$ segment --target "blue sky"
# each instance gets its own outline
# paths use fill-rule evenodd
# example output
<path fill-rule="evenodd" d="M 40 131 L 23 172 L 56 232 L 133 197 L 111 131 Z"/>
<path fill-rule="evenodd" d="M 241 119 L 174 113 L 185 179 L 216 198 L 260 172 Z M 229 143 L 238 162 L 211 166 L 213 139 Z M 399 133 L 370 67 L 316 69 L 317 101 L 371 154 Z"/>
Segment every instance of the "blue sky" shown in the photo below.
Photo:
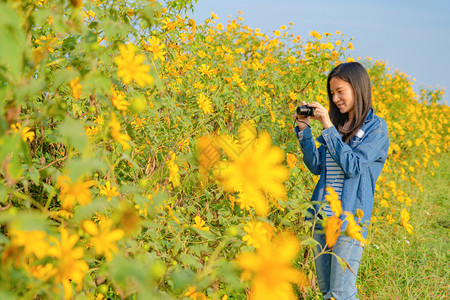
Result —
<path fill-rule="evenodd" d="M 262 32 L 269 34 L 290 22 L 294 23 L 290 32 L 301 36 L 303 41 L 309 39 L 309 32 L 315 30 L 320 33 L 341 31 L 346 39 L 353 38 L 354 49 L 352 53 L 352 57 L 371 57 L 375 60 L 381 60 L 386 61 L 392 70 L 397 69 L 416 79 L 414 85 L 416 92 L 419 86 L 447 87 L 445 98 L 448 102 L 450 90 L 450 0 L 412 0 L 408 1 L 400 0 L 378 0 L 366 1 L 344 0 L 339 1 L 323 0 L 319 1 L 287 0 L 270 1 L 266 0 L 198 0 L 191 15 L 197 22 L 203 22 L 213 12 L 219 16 L 219 22 L 226 24 L 229 15 L 233 19 L 239 16 L 238 11 L 243 11 L 244 23 L 254 29 L 259 27 Z"/>

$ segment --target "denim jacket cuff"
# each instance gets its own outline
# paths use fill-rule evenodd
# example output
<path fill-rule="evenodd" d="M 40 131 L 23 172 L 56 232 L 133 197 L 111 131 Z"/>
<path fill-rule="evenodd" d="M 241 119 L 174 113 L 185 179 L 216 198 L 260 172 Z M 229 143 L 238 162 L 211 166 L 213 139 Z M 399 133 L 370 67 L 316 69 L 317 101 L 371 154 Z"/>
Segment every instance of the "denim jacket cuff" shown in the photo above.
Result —
<path fill-rule="evenodd" d="M 294 130 L 296 135 L 300 142 L 303 139 L 313 138 L 312 133 L 310 127 L 308 127 L 301 131 L 298 127 L 299 126 L 295 126 Z"/>

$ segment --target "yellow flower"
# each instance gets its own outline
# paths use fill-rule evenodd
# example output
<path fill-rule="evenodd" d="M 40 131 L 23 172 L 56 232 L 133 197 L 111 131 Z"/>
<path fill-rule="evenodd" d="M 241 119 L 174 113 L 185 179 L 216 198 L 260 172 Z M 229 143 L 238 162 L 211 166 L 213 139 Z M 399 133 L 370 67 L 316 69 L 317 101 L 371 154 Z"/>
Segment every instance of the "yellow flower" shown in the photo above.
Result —
<path fill-rule="evenodd" d="M 326 243 L 328 247 L 329 248 L 333 247 L 336 243 L 337 239 L 339 236 L 341 232 L 341 230 L 342 220 L 335 216 L 331 216 L 327 218 L 326 223 L 325 230 L 326 234 Z"/>
<path fill-rule="evenodd" d="M 124 150 L 129 149 L 132 147 L 126 142 L 132 139 L 126 134 L 124 134 L 120 133 L 121 126 L 120 124 L 113 113 L 111 113 L 111 120 L 109 124 L 109 126 L 111 129 L 111 136 L 113 139 L 121 144 Z"/>
<path fill-rule="evenodd" d="M 94 118 L 94 122 L 99 125 L 103 125 L 104 124 L 104 120 L 103 117 L 99 116 L 95 117 Z"/>
<path fill-rule="evenodd" d="M 169 180 L 172 184 L 173 187 L 177 187 L 181 185 L 180 180 L 179 168 L 177 164 L 175 162 L 176 158 L 175 154 L 172 154 L 170 159 L 166 160 L 168 161 L 166 162 L 169 169 Z"/>
<path fill-rule="evenodd" d="M 250 300 L 297 299 L 291 283 L 297 284 L 302 291 L 308 284 L 308 279 L 306 275 L 291 266 L 292 262 L 296 256 L 300 248 L 299 242 L 294 235 L 286 233 L 281 233 L 275 237 L 272 241 L 258 249 L 253 253 L 244 253 L 239 255 L 237 259 L 237 264 L 243 271 L 240 277 L 244 280 L 252 280 L 249 298 Z"/>
<path fill-rule="evenodd" d="M 154 80 L 152 76 L 148 73 L 150 70 L 150 66 L 141 64 L 145 61 L 145 56 L 141 54 L 135 56 L 135 48 L 133 44 L 129 44 L 125 45 L 120 45 L 119 48 L 120 52 L 120 56 L 115 58 L 114 60 L 118 68 L 117 74 L 122 80 L 124 84 L 128 84 L 132 81 L 135 81 L 140 87 L 144 87 L 148 84 L 152 84 Z"/>
<path fill-rule="evenodd" d="M 200 75 L 211 77 L 213 74 L 214 76 L 215 70 L 213 69 L 209 69 L 211 68 L 207 65 L 203 64 L 202 63 L 200 67 L 198 67 L 198 71 L 202 74 Z"/>
<path fill-rule="evenodd" d="M 72 299 L 72 282 L 76 284 L 76 289 L 79 293 L 83 286 L 83 282 L 85 275 L 89 269 L 87 263 L 83 260 L 84 254 L 83 248 L 79 247 L 74 247 L 78 240 L 78 235 L 74 234 L 70 236 L 66 228 L 60 227 L 61 236 L 61 240 L 54 238 L 52 239 L 55 245 L 50 247 L 49 252 L 49 256 L 54 257 L 57 259 L 55 267 L 57 271 L 54 277 L 56 283 L 62 283 L 64 290 L 64 299 Z"/>
<path fill-rule="evenodd" d="M 325 190 L 330 194 L 325 195 L 326 200 L 329 202 L 332 212 L 334 213 L 336 217 L 338 217 L 342 214 L 343 210 L 342 209 L 341 202 L 338 198 L 338 194 L 336 193 L 332 187 L 326 187 Z"/>
<path fill-rule="evenodd" d="M 220 151 L 212 136 L 204 135 L 198 139 L 197 143 L 198 163 L 199 168 L 199 172 L 202 177 L 206 176 L 207 174 L 220 159 Z"/>
<path fill-rule="evenodd" d="M 144 49 L 148 51 L 153 53 L 153 59 L 155 60 L 160 59 L 163 63 L 165 60 L 165 56 L 163 56 L 167 53 L 164 51 L 165 46 L 158 37 L 153 36 L 149 39 L 148 40 L 149 44 L 148 44 L 144 42 Z"/>
<path fill-rule="evenodd" d="M 199 106 L 203 111 L 206 114 L 212 113 L 213 111 L 211 102 L 209 98 L 207 97 L 202 93 L 200 93 L 197 99 L 199 104 Z"/>
<path fill-rule="evenodd" d="M 20 132 L 22 139 L 25 143 L 28 139 L 31 142 L 34 138 L 35 137 L 35 133 L 31 131 L 30 132 L 30 127 L 26 126 L 23 128 L 22 128 L 20 123 L 11 124 L 11 129 L 14 133 L 18 133 Z"/>
<path fill-rule="evenodd" d="M 268 211 L 268 203 L 266 197 L 266 193 L 276 198 L 286 199 L 286 190 L 283 182 L 288 178 L 289 174 L 287 167 L 280 164 L 284 159 L 283 150 L 272 145 L 271 136 L 266 132 L 261 132 L 258 137 L 255 127 L 250 123 L 245 123 L 240 126 L 238 134 L 239 140 L 238 146 L 229 135 L 224 135 L 220 136 L 215 140 L 228 156 L 229 160 L 218 162 L 213 172 L 215 177 L 223 186 L 229 192 L 238 192 L 241 199 L 248 199 L 246 203 L 254 203 L 255 210 L 258 215 L 265 215 Z"/>
<path fill-rule="evenodd" d="M 27 256 L 33 255 L 40 259 L 44 258 L 47 254 L 49 246 L 46 240 L 45 240 L 47 236 L 46 232 L 39 230 L 25 231 L 12 228 L 10 231 L 11 239 L 11 247 L 24 247 L 23 255 Z"/>
<path fill-rule="evenodd" d="M 188 290 L 184 295 L 185 296 L 190 298 L 194 300 L 207 300 L 207 296 L 200 292 L 197 292 L 196 287 L 197 286 L 190 286 Z"/>
<path fill-rule="evenodd" d="M 44 265 L 31 266 L 29 270 L 29 271 L 34 277 L 45 281 L 52 277 L 57 273 L 57 270 L 52 263 L 47 263 L 44 267 Z"/>
<path fill-rule="evenodd" d="M 69 84 L 72 90 L 72 96 L 77 100 L 79 99 L 82 93 L 82 86 L 79 82 L 79 78 L 78 76 L 73 79 L 73 80 L 69 82 Z"/>
<path fill-rule="evenodd" d="M 356 214 L 356 215 L 358 218 L 359 222 L 361 222 L 362 217 L 363 219 L 364 213 L 361 209 L 357 209 Z"/>
<path fill-rule="evenodd" d="M 137 118 L 132 122 L 131 121 L 131 125 L 134 125 L 134 129 L 136 130 L 140 129 L 138 128 L 144 129 L 144 125 L 146 124 L 146 118 L 135 117 Z"/>
<path fill-rule="evenodd" d="M 287 152 L 286 159 L 287 163 L 290 169 L 293 169 L 295 166 L 297 162 L 297 158 L 294 154 L 288 153 Z"/>
<path fill-rule="evenodd" d="M 242 240 L 247 243 L 248 247 L 251 245 L 258 249 L 266 244 L 271 240 L 274 232 L 274 229 L 269 223 L 256 221 L 249 221 L 245 227 L 244 225 L 244 230 L 248 235 L 243 236 Z"/>
<path fill-rule="evenodd" d="M 82 226 L 83 230 L 91 236 L 90 241 L 93 245 L 95 249 L 97 255 L 103 255 L 107 261 L 111 261 L 113 257 L 113 253 L 118 253 L 118 248 L 116 242 L 121 239 L 124 235 L 124 231 L 121 229 L 115 229 L 111 230 L 112 224 L 112 220 L 107 218 L 103 216 L 100 219 L 98 226 L 94 222 L 90 220 L 86 220 L 82 222 Z"/>
<path fill-rule="evenodd" d="M 207 223 L 199 216 L 195 216 L 194 220 L 195 222 L 194 226 L 193 224 L 192 226 L 200 230 L 205 231 L 209 231 L 209 226 L 203 226 Z"/>
<path fill-rule="evenodd" d="M 91 193 L 89 189 L 91 186 L 95 185 L 95 181 L 83 181 L 80 177 L 76 182 L 72 183 L 72 180 L 66 175 L 60 175 L 57 180 L 57 185 L 61 190 L 60 197 L 62 200 L 61 208 L 67 211 L 71 211 L 73 206 L 77 200 L 82 206 L 86 204 L 91 203 L 92 199 Z"/>
<path fill-rule="evenodd" d="M 130 104 L 130 103 L 125 100 L 126 94 L 120 91 L 116 91 L 114 88 L 114 86 L 112 86 L 111 89 L 111 97 L 110 99 L 112 103 L 115 108 L 121 111 L 123 111 L 127 110 L 127 109 Z"/>
<path fill-rule="evenodd" d="M 30 132 L 30 127 L 26 126 L 22 129 L 21 134 L 21 136 L 24 142 L 28 141 L 27 140 L 31 142 L 34 138 L 35 137 L 35 133 L 31 131 Z"/>
<path fill-rule="evenodd" d="M 100 187 L 100 194 L 105 195 L 110 202 L 111 198 L 112 197 L 117 197 L 119 194 L 116 186 L 112 186 L 111 188 L 111 184 L 110 181 L 106 181 L 106 182 L 105 186 Z"/>
<path fill-rule="evenodd" d="M 401 214 L 401 225 L 406 229 L 409 234 L 412 234 L 413 232 L 413 226 L 410 224 L 408 222 L 410 218 L 410 216 L 408 212 L 404 209 L 402 209 Z"/>
<path fill-rule="evenodd" d="M 363 244 L 365 243 L 365 239 L 363 237 L 361 233 L 361 228 L 356 222 L 354 219 L 354 215 L 348 212 L 345 212 L 346 217 L 347 215 L 346 219 L 348 222 L 348 224 L 346 230 L 346 234 L 350 237 L 359 241 Z"/>

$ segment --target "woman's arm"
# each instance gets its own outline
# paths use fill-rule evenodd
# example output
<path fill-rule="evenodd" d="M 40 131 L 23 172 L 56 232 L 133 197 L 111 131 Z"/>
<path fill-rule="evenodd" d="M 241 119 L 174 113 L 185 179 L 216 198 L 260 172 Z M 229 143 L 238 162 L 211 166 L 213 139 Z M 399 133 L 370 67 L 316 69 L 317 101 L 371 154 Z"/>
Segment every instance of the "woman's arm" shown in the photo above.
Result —
<path fill-rule="evenodd" d="M 348 178 L 357 176 L 366 169 L 369 164 L 378 160 L 385 160 L 386 158 L 389 146 L 387 127 L 384 121 L 379 121 L 370 131 L 366 133 L 358 146 L 353 149 L 347 144 L 343 142 L 339 133 L 334 126 L 328 128 L 322 131 L 322 135 L 326 143 L 326 146 L 334 160 L 338 163 Z"/>
<path fill-rule="evenodd" d="M 316 146 L 310 127 L 308 127 L 302 131 L 296 126 L 294 130 L 296 135 L 299 139 L 300 144 L 303 155 L 303 160 L 306 165 L 311 172 L 316 175 L 320 174 L 322 166 L 320 163 L 320 154 Z M 299 132 L 302 135 L 299 138 Z"/>

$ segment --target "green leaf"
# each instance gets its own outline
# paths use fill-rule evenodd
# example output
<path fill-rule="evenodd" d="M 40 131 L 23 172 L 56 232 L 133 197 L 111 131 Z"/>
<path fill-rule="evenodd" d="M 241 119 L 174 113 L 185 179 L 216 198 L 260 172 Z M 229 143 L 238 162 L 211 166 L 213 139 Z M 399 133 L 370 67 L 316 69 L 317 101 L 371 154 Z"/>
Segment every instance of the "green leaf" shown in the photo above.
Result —
<path fill-rule="evenodd" d="M 109 92 L 112 83 L 110 77 L 106 76 L 99 72 L 95 71 L 96 72 L 91 72 L 86 75 L 80 83 L 82 85 L 83 89 L 83 96 L 85 97 L 92 94 L 96 93 L 100 93 L 98 94 Z"/>
<path fill-rule="evenodd" d="M 50 228 L 48 223 L 46 220 L 46 216 L 40 213 L 31 211 L 21 211 L 16 214 L 0 214 L 0 224 L 9 223 L 13 227 L 25 231 L 40 230 L 50 233 Z"/>
<path fill-rule="evenodd" d="M 186 253 L 181 253 L 177 256 L 177 260 L 180 261 L 184 264 L 185 264 L 191 268 L 195 269 L 199 269 L 203 266 L 198 260 L 198 258 L 194 258 L 194 257 Z"/>
<path fill-rule="evenodd" d="M 5 203 L 5 202 L 7 199 L 8 195 L 8 191 L 4 188 L 0 186 L 0 203 Z"/>
<path fill-rule="evenodd" d="M 81 152 L 85 150 L 89 142 L 85 132 L 83 124 L 80 121 L 68 118 L 58 126 L 57 130 L 65 143 L 72 146 Z"/>
<path fill-rule="evenodd" d="M 312 238 L 308 238 L 308 239 L 302 241 L 301 244 L 303 246 L 307 246 L 311 248 L 313 248 L 317 246 L 317 245 L 321 245 L 316 240 Z"/>
<path fill-rule="evenodd" d="M 140 286 L 144 286 L 150 283 L 152 281 L 147 280 L 148 276 L 148 272 L 142 264 L 139 264 L 127 257 L 123 256 L 119 254 L 115 256 L 109 264 L 109 269 L 111 277 L 114 283 L 118 284 L 119 286 L 124 287 L 130 286 L 130 284 L 137 284 Z"/>
<path fill-rule="evenodd" d="M 66 167 L 69 170 L 70 178 L 74 181 L 82 177 L 87 175 L 91 175 L 95 171 L 100 171 L 105 170 L 106 166 L 104 162 L 95 157 L 90 157 L 88 158 L 78 158 L 72 159 L 67 162 Z"/>
<path fill-rule="evenodd" d="M 16 180 L 20 178 L 22 176 L 23 172 L 22 165 L 20 161 L 20 158 L 16 152 L 11 158 L 7 165 L 7 169 L 8 173 L 9 176 Z"/>
<path fill-rule="evenodd" d="M 13 134 L 15 135 L 11 135 L 0 138 L 0 162 L 4 162 L 3 161 L 8 154 L 17 152 L 20 149 L 22 141 L 20 134 Z"/>
<path fill-rule="evenodd" d="M 178 294 L 186 290 L 189 285 L 193 285 L 195 274 L 192 270 L 188 269 L 184 269 L 180 270 L 176 270 L 170 273 L 169 277 L 171 278 L 173 284 L 174 292 Z"/>
<path fill-rule="evenodd" d="M 0 290 L 0 299 L 7 300 L 13 300 L 17 298 L 9 291 Z M 0 9 L 1 11 L 1 7 Z"/>
<path fill-rule="evenodd" d="M 336 255 L 335 256 L 338 262 L 344 271 L 347 268 L 348 269 L 356 276 L 355 272 L 354 272 L 350 266 L 347 261 L 346 261 L 342 258 Z"/>
<path fill-rule="evenodd" d="M 73 79 L 78 75 L 78 73 L 72 70 L 64 69 L 59 69 L 54 72 L 54 74 L 53 78 L 54 78 L 51 88 L 53 90 L 55 90 L 65 83 L 69 82 Z"/>
<path fill-rule="evenodd" d="M 89 219 L 97 212 L 101 213 L 102 212 L 106 211 L 108 206 L 108 202 L 106 200 L 102 199 L 94 199 L 92 203 L 81 206 L 78 206 L 75 208 L 73 220 L 76 224 L 79 224 L 82 220 Z"/>
<path fill-rule="evenodd" d="M 0 44 L 2 48 L 0 52 L 0 65 L 6 66 L 12 76 L 11 80 L 17 80 L 20 76 L 23 62 L 22 58 L 26 43 L 25 36 L 20 26 L 20 21 L 15 11 L 3 2 L 0 6 Z"/>
<path fill-rule="evenodd" d="M 194 227 L 191 228 L 203 238 L 212 241 L 216 240 L 216 236 L 210 231 L 206 231 L 200 230 Z"/>

